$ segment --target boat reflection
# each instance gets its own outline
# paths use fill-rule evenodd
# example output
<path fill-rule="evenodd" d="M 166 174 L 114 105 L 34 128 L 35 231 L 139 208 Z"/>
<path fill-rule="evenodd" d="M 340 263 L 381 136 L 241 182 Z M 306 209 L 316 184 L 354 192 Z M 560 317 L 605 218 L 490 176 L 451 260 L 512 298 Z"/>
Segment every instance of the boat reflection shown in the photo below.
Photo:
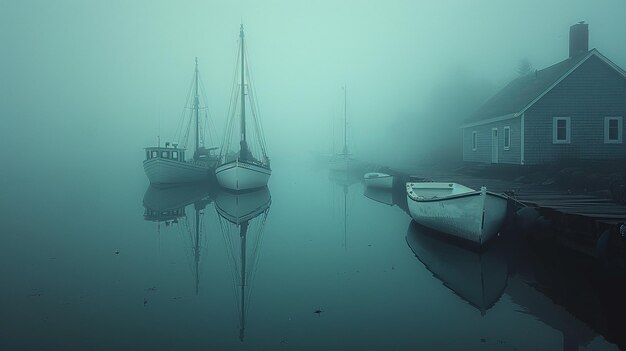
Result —
<path fill-rule="evenodd" d="M 507 285 L 508 277 L 508 265 L 502 253 L 495 245 L 491 245 L 487 249 L 480 252 L 470 250 L 456 244 L 443 240 L 438 232 L 420 225 L 411 220 L 407 231 L 406 240 L 409 246 L 416 256 L 433 275 L 458 296 L 480 311 L 484 315 L 502 296 Z"/>
<path fill-rule="evenodd" d="M 144 194 L 143 203 L 145 209 L 144 214 L 144 219 L 150 221 L 158 223 L 157 231 L 160 232 L 160 224 L 164 222 L 166 226 L 176 226 L 183 236 L 188 237 L 191 243 L 191 252 L 190 256 L 193 256 L 193 265 L 195 284 L 195 295 L 199 294 L 200 275 L 199 273 L 200 259 L 203 239 L 202 234 L 203 223 L 202 219 L 206 206 L 212 202 L 212 195 L 215 191 L 216 187 L 206 183 L 193 183 L 164 188 L 157 187 L 150 185 Z M 186 207 L 193 205 L 193 217 L 190 222 L 186 212 Z"/>
<path fill-rule="evenodd" d="M 150 185 L 144 194 L 143 200 L 144 212 L 144 219 L 148 221 L 159 222 L 164 222 L 167 226 L 171 223 L 176 223 L 178 219 L 185 216 L 185 207 L 191 204 L 203 208 L 212 201 L 212 195 L 214 188 L 210 184 L 202 183 L 194 183 L 192 184 L 185 184 L 171 187 L 163 188 Z"/>
<path fill-rule="evenodd" d="M 340 186 L 342 190 L 343 194 L 343 229 L 344 239 L 343 246 L 347 251 L 347 231 L 348 223 L 347 219 L 348 199 L 348 195 L 350 187 L 355 184 L 360 182 L 360 177 L 357 173 L 346 170 L 329 170 L 329 180 L 333 183 Z"/>
<path fill-rule="evenodd" d="M 262 244 L 265 224 L 271 203 L 271 196 L 268 188 L 264 187 L 253 191 L 242 193 L 234 193 L 223 190 L 217 193 L 215 199 L 215 205 L 224 241 L 230 257 L 229 263 L 235 288 L 239 322 L 239 339 L 243 342 L 245 334 L 246 320 L 249 309 L 251 293 Z"/>
<path fill-rule="evenodd" d="M 576 350 L 580 347 L 588 347 L 599 334 L 622 348 L 626 347 L 625 321 L 623 317 L 626 312 L 626 276 L 622 270 L 616 270 L 561 246 L 543 243 L 541 247 L 529 241 L 526 236 L 513 233 L 505 233 L 480 251 L 471 250 L 459 242 L 411 221 L 407 231 L 406 240 L 411 250 L 430 272 L 455 294 L 484 314 L 497 303 L 503 295 L 507 296 L 506 302 L 521 313 L 528 314 L 561 333 L 563 350 Z"/>
<path fill-rule="evenodd" d="M 364 189 L 364 196 L 374 201 L 384 204 L 392 206 L 394 205 L 393 198 L 393 194 L 392 190 L 373 187 L 369 187 L 365 186 Z"/>

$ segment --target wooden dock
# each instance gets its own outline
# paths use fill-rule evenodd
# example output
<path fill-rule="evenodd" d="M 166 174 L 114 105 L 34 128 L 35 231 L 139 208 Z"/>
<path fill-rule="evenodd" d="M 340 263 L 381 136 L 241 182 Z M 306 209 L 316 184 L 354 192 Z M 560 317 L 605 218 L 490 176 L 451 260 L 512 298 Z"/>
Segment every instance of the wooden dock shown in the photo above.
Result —
<path fill-rule="evenodd" d="M 481 171 L 473 172 L 473 168 L 463 167 L 439 167 L 412 169 L 394 169 L 371 165 L 367 171 L 379 171 L 392 174 L 399 179 L 398 186 L 404 189 L 403 183 L 411 179 L 444 182 L 448 181 L 462 184 L 475 189 L 485 186 L 489 191 L 507 194 L 511 199 L 513 213 L 525 207 L 530 210 L 523 216 L 519 216 L 508 223 L 509 229 L 522 228 L 531 236 L 540 240 L 548 240 L 573 249 L 586 255 L 596 257 L 605 257 L 609 255 L 617 259 L 617 265 L 626 268 L 626 204 L 620 204 L 610 198 L 611 194 L 607 191 L 582 192 L 560 188 L 552 184 L 523 183 L 511 179 L 511 174 L 505 177 L 485 166 Z"/>

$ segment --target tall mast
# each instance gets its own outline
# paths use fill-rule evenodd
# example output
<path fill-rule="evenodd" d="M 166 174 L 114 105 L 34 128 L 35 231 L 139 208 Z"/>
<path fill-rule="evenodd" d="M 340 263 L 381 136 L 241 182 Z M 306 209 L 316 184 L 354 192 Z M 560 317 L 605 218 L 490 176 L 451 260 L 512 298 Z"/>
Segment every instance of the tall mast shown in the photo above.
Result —
<path fill-rule="evenodd" d="M 196 56 L 195 61 L 195 93 L 194 102 L 195 124 L 195 149 L 196 151 L 199 147 L 199 106 L 198 83 L 198 60 Z"/>
<path fill-rule="evenodd" d="M 199 275 L 200 243 L 200 236 L 199 232 L 200 222 L 199 214 L 200 210 L 196 205 L 195 212 L 195 246 L 194 250 L 195 266 L 195 292 L 197 297 L 199 290 Z"/>
<path fill-rule="evenodd" d="M 243 25 L 242 23 L 240 28 L 241 50 L 241 136 L 242 146 L 247 148 L 246 139 L 245 111 L 245 96 L 244 73 L 245 58 L 244 43 L 244 34 Z M 247 150 L 243 150 L 241 151 L 247 152 Z"/>
<path fill-rule="evenodd" d="M 241 224 L 240 232 L 241 250 L 241 311 L 240 341 L 243 341 L 245 328 L 245 301 L 246 269 L 246 239 L 248 227 L 248 221 Z"/>
<path fill-rule="evenodd" d="M 347 87 L 344 83 L 344 141 L 343 154 L 346 155 L 348 154 L 347 141 Z"/>

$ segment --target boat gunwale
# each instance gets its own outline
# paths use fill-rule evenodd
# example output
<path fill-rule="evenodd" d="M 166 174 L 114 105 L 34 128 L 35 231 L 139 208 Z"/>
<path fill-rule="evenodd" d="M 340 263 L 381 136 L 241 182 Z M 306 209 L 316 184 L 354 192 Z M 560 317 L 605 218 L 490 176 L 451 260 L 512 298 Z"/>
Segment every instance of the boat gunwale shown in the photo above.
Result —
<path fill-rule="evenodd" d="M 457 194 L 450 195 L 442 197 L 426 198 L 419 199 L 412 191 L 409 191 L 410 185 L 415 183 L 407 183 L 406 188 L 407 186 L 407 197 L 412 200 L 416 202 L 435 202 L 458 199 L 465 197 L 476 196 L 480 196 L 483 192 L 480 190 L 476 190 L 469 192 Z M 494 196 L 508 201 L 508 199 L 505 195 L 496 193 L 490 191 L 486 191 L 485 194 Z"/>
<path fill-rule="evenodd" d="M 261 164 L 244 161 L 237 159 L 220 165 L 215 168 L 215 173 L 217 174 L 222 172 L 240 166 L 238 165 L 243 165 L 242 169 L 243 168 L 256 172 L 267 175 L 271 175 L 271 168 L 267 166 Z M 266 172 L 248 167 L 244 166 L 254 166 L 260 168 Z"/>

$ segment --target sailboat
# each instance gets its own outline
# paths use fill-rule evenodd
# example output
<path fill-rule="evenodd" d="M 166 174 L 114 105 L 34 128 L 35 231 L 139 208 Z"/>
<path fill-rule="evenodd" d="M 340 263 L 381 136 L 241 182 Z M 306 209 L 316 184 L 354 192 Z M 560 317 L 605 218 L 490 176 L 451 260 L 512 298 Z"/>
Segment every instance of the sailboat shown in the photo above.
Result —
<path fill-rule="evenodd" d="M 265 223 L 271 203 L 271 196 L 268 188 L 264 187 L 248 192 L 236 193 L 225 191 L 219 192 L 215 199 L 215 206 L 224 240 L 231 257 L 229 261 L 233 275 L 233 281 L 235 288 L 239 322 L 239 339 L 243 342 L 245 334 L 246 322 L 252 285 L 263 237 Z M 240 241 L 237 246 L 237 237 Z"/>
<path fill-rule="evenodd" d="M 190 110 L 191 114 L 184 113 L 180 128 L 180 141 L 171 143 L 167 141 L 164 146 L 160 146 L 160 140 L 158 146 L 145 148 L 146 157 L 143 163 L 144 170 L 151 184 L 158 186 L 206 181 L 211 177 L 213 169 L 217 163 L 218 157 L 216 153 L 217 147 L 206 148 L 201 134 L 200 111 L 206 108 L 200 106 L 198 61 L 196 57 L 194 77 L 192 81 L 193 97 L 190 93 L 184 111 Z M 186 159 L 186 149 L 189 133 L 193 128 L 194 134 L 193 158 Z"/>
<path fill-rule="evenodd" d="M 270 162 L 267 155 L 265 141 L 258 113 L 258 109 L 254 95 L 254 90 L 251 85 L 251 75 L 247 68 L 246 51 L 244 44 L 244 30 L 242 24 L 240 30 L 240 43 L 237 63 L 240 68 L 238 83 L 236 73 L 232 93 L 228 121 L 219 159 L 219 163 L 215 171 L 218 182 L 223 187 L 235 191 L 248 190 L 266 186 L 271 174 Z M 246 113 L 246 100 L 248 100 L 252 119 L 248 122 Z M 252 122 L 251 128 L 247 123 Z"/>
<path fill-rule="evenodd" d="M 347 139 L 347 88 L 344 84 L 343 91 L 344 89 L 344 118 L 343 125 L 344 123 L 343 134 L 343 148 L 341 153 L 338 153 L 332 156 L 329 162 L 329 169 L 333 171 L 347 171 L 351 170 L 354 166 L 354 159 L 350 158 L 350 153 L 348 152 Z"/>

